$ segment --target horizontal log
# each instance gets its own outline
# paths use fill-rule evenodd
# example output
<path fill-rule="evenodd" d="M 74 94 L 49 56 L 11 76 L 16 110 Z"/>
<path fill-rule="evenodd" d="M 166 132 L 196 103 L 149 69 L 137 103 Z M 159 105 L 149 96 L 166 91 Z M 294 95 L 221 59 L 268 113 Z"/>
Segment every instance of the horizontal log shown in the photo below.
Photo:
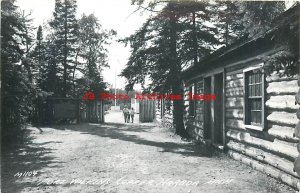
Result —
<path fill-rule="evenodd" d="M 277 156 L 273 154 L 269 153 L 257 148 L 248 146 L 243 144 L 230 141 L 227 145 L 229 149 L 231 149 L 236 151 L 240 153 L 248 156 L 256 160 L 260 161 L 264 163 L 269 164 L 278 169 L 296 177 L 299 177 L 296 172 L 294 172 L 294 163 L 288 160 Z"/>
<path fill-rule="evenodd" d="M 288 125 L 293 127 L 297 124 L 298 120 L 296 116 L 296 113 L 291 113 L 279 111 L 271 111 L 267 113 L 271 113 L 267 116 L 267 120 L 273 123 L 282 124 Z"/>
<path fill-rule="evenodd" d="M 202 82 L 198 82 L 197 85 L 197 89 L 201 89 L 200 88 L 202 89 L 204 86 L 203 81 Z"/>
<path fill-rule="evenodd" d="M 258 161 L 252 159 L 248 157 L 234 151 L 230 150 L 228 153 L 232 158 L 248 165 L 257 170 L 267 174 L 273 177 L 274 178 L 278 179 L 290 186 L 295 188 L 300 189 L 300 182 L 299 178 L 297 178 L 291 175 L 285 173 L 271 166 L 269 166 Z"/>
<path fill-rule="evenodd" d="M 283 94 L 287 95 L 288 94 L 293 95 L 297 93 L 298 91 L 297 81 L 296 80 L 292 80 L 290 81 L 272 82 L 269 83 L 266 90 L 267 93 L 270 94 L 282 95 Z"/>
<path fill-rule="evenodd" d="M 271 125 L 273 126 L 269 129 L 268 130 L 268 134 L 277 138 L 283 140 L 290 142 L 299 142 L 299 138 L 298 140 L 295 136 L 295 129 L 292 127 L 281 126 L 275 125 Z"/>
<path fill-rule="evenodd" d="M 203 135 L 204 137 L 203 133 L 203 129 L 201 128 L 192 128 L 188 126 L 186 126 L 186 129 L 188 133 L 192 138 L 198 140 L 196 141 L 201 141 L 202 143 L 203 139 Z"/>
<path fill-rule="evenodd" d="M 239 79 L 243 79 L 243 74 L 241 73 L 235 74 L 237 73 L 231 75 L 227 75 L 226 77 L 226 81 L 234 80 Z"/>
<path fill-rule="evenodd" d="M 291 142 L 283 140 L 276 138 L 275 137 L 273 142 L 275 142 L 281 144 L 287 145 L 291 147 L 292 148 L 297 148 L 297 144 L 299 143 L 295 142 Z"/>
<path fill-rule="evenodd" d="M 190 125 L 195 128 L 199 128 L 203 129 L 203 127 L 204 123 L 202 122 L 191 122 Z"/>
<path fill-rule="evenodd" d="M 204 122 L 204 116 L 196 116 L 195 118 L 195 122 Z"/>
<path fill-rule="evenodd" d="M 238 74 L 243 74 L 243 66 L 237 65 L 239 66 L 233 66 L 226 69 L 226 75 L 228 76 Z"/>
<path fill-rule="evenodd" d="M 194 136 L 198 136 L 202 138 L 203 138 L 203 129 L 201 128 L 190 126 L 188 126 L 187 129 L 188 132 L 193 134 Z"/>
<path fill-rule="evenodd" d="M 244 105 L 244 99 L 240 97 L 227 97 L 226 100 L 226 107 L 243 107 Z"/>
<path fill-rule="evenodd" d="M 172 121 L 173 119 L 173 117 L 165 117 L 164 115 L 163 119 L 165 120 L 169 120 Z"/>
<path fill-rule="evenodd" d="M 187 125 L 194 127 L 197 127 L 202 129 L 203 127 L 203 122 L 198 122 L 191 120 L 187 120 L 186 122 L 186 126 Z"/>
<path fill-rule="evenodd" d="M 173 120 L 169 119 L 167 119 L 163 117 L 162 120 L 164 122 L 174 123 L 173 122 Z"/>
<path fill-rule="evenodd" d="M 241 87 L 245 86 L 244 85 L 244 80 L 242 79 L 238 79 L 234 80 L 226 81 L 226 88 Z"/>
<path fill-rule="evenodd" d="M 256 146 L 265 150 L 268 151 L 272 152 L 279 155 L 283 155 L 291 159 L 295 159 L 299 154 L 297 150 L 297 147 L 295 147 L 285 144 L 281 143 L 277 141 L 271 142 L 266 140 L 251 136 L 249 133 L 231 130 L 230 130 L 225 134 L 230 138 L 239 141 L 242 143 L 249 144 L 249 145 Z"/>
<path fill-rule="evenodd" d="M 196 107 L 197 108 L 204 108 L 204 101 L 202 100 L 200 101 L 195 101 Z M 206 103 L 206 102 L 205 101 L 205 103 Z"/>
<path fill-rule="evenodd" d="M 226 109 L 226 118 L 232 118 L 243 119 L 243 109 Z"/>
<path fill-rule="evenodd" d="M 266 106 L 272 109 L 289 110 L 296 110 L 300 107 L 299 105 L 295 105 L 295 96 L 293 95 L 279 95 L 275 96 L 271 96 L 266 102 Z"/>
<path fill-rule="evenodd" d="M 187 124 L 200 127 L 203 126 L 200 124 L 203 124 L 203 121 L 199 121 L 194 119 L 187 119 Z"/>
<path fill-rule="evenodd" d="M 266 77 L 266 79 L 267 82 L 275 82 L 288 81 L 297 80 L 297 77 L 295 76 L 290 77 L 286 76 L 282 76 L 281 78 L 278 74 L 273 74 Z"/>
<path fill-rule="evenodd" d="M 196 94 L 204 94 L 204 89 L 202 87 L 201 89 L 197 89 Z"/>
<path fill-rule="evenodd" d="M 243 120 L 231 119 L 226 119 L 226 127 L 241 129 L 243 129 L 244 131 L 245 127 Z"/>
<path fill-rule="evenodd" d="M 242 87 L 239 87 L 235 88 L 227 88 L 225 91 L 226 97 L 235 96 L 239 96 L 243 97 L 244 93 L 244 88 Z"/>

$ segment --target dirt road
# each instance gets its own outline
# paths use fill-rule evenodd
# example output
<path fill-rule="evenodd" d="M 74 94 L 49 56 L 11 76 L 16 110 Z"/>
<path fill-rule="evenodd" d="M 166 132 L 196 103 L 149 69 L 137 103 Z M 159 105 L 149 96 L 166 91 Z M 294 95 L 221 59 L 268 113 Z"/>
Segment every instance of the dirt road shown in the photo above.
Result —
<path fill-rule="evenodd" d="M 132 123 L 125 123 L 121 112 L 108 112 L 105 124 L 85 124 L 42 128 L 42 134 L 37 128 L 29 128 L 30 132 L 29 138 L 22 144 L 16 147 L 14 151 L 10 149 L 3 152 L 2 169 L 2 191 L 8 193 L 25 192 L 39 193 L 43 192 L 60 193 L 90 193 L 94 192 L 123 193 L 200 193 L 235 193 L 245 192 L 249 193 L 280 192 L 288 193 L 295 191 L 265 175 L 227 157 L 223 154 L 213 153 L 207 148 L 188 142 L 181 141 L 178 136 L 174 136 L 171 132 L 152 123 L 139 124 L 137 119 Z"/>

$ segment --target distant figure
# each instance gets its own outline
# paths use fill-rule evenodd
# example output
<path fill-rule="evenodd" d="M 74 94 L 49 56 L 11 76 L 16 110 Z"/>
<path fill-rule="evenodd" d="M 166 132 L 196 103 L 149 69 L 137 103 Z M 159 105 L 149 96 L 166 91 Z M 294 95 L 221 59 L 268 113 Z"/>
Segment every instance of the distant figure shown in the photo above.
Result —
<path fill-rule="evenodd" d="M 132 124 L 134 120 L 134 116 L 135 112 L 133 108 L 132 107 L 129 113 L 131 117 L 132 122 Z"/>
<path fill-rule="evenodd" d="M 128 122 L 129 114 L 129 110 L 126 105 L 125 105 L 123 109 L 123 112 L 125 123 Z"/>

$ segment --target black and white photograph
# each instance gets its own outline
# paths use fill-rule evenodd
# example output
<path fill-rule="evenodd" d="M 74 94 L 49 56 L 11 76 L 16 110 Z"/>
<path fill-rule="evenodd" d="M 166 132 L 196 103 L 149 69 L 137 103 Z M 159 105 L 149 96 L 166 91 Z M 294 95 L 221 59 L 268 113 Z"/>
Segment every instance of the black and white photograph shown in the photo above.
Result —
<path fill-rule="evenodd" d="M 1 74 L 0 79 L 1 175 L 0 192 L 7 193 L 243 193 L 300 193 L 300 2 L 296 0 L 277 1 L 183 0 L 1 0 Z"/>

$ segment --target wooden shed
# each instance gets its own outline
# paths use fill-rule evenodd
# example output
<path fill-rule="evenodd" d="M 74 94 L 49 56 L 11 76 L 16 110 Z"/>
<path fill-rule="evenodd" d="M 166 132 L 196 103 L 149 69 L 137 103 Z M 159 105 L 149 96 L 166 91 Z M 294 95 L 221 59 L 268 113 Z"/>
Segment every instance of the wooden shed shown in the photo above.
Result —
<path fill-rule="evenodd" d="M 299 141 L 294 132 L 298 120 L 296 114 L 299 107 L 295 101 L 295 96 L 299 89 L 296 76 L 280 76 L 274 72 L 268 75 L 263 71 L 264 59 L 285 49 L 285 46 L 278 46 L 278 38 L 275 33 L 279 30 L 286 31 L 286 37 L 291 33 L 299 33 L 299 4 L 287 11 L 277 18 L 271 30 L 264 34 L 242 41 L 221 49 L 204 58 L 196 65 L 183 72 L 185 88 L 185 127 L 189 134 L 194 138 L 204 143 L 211 144 L 216 147 L 224 150 L 233 158 L 249 165 L 258 170 L 266 173 L 293 187 L 300 189 L 300 177 L 294 170 L 294 162 L 298 155 L 297 145 Z M 194 100 L 189 100 L 188 93 L 199 94 L 215 94 L 217 99 L 212 101 Z"/>

